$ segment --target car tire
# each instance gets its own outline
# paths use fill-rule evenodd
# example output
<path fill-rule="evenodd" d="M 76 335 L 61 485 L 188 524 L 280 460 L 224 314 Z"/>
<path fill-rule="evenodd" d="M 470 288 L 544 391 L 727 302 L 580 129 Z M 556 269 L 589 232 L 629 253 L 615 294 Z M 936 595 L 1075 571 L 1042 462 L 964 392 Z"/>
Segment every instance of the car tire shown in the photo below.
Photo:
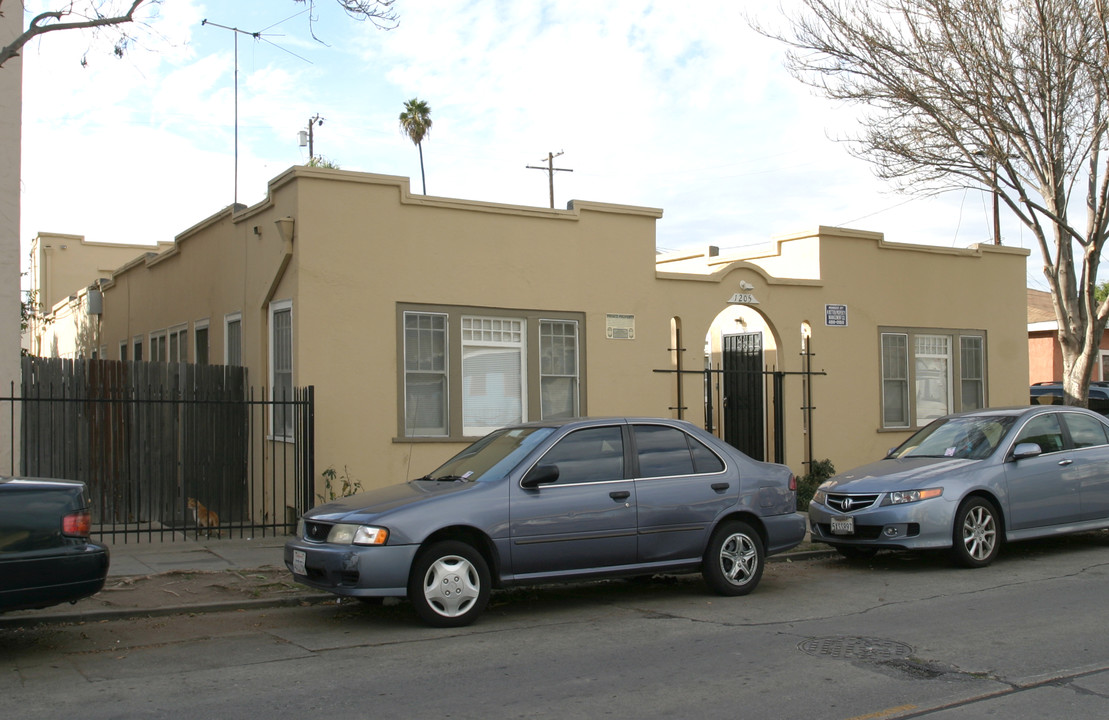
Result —
<path fill-rule="evenodd" d="M 871 559 L 876 556 L 878 551 L 874 548 L 852 546 L 838 545 L 834 547 L 842 557 L 849 561 L 863 561 Z"/>
<path fill-rule="evenodd" d="M 491 581 L 487 563 L 480 553 L 469 544 L 459 541 L 442 541 L 433 544 L 418 554 L 411 571 L 408 586 L 408 596 L 421 620 L 434 627 L 459 627 L 471 624 L 484 610 L 489 600 Z"/>
<path fill-rule="evenodd" d="M 970 568 L 980 568 L 989 565 L 998 555 L 1002 542 L 999 513 L 993 503 L 981 497 L 973 497 L 966 500 L 959 508 L 954 518 L 952 556 L 957 565 Z"/>
<path fill-rule="evenodd" d="M 739 521 L 729 521 L 717 528 L 711 538 L 703 559 L 702 574 L 707 585 L 718 594 L 729 596 L 743 596 L 754 590 L 761 578 L 765 562 L 765 554 L 760 536 L 747 523 Z"/>

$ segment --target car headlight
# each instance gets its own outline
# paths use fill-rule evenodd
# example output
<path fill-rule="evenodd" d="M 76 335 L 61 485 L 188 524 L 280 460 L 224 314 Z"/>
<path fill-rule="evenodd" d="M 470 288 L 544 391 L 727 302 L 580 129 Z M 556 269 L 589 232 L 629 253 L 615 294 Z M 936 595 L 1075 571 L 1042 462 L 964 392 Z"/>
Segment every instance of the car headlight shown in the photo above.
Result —
<path fill-rule="evenodd" d="M 889 494 L 889 504 L 904 504 L 942 496 L 943 488 L 932 488 L 922 490 L 894 491 Z"/>
<path fill-rule="evenodd" d="M 814 494 L 811 501 L 822 505 L 826 505 L 827 496 L 827 492 L 823 490 L 817 490 Z"/>
<path fill-rule="evenodd" d="M 333 544 L 356 545 L 384 545 L 388 537 L 388 529 L 372 526 L 364 526 L 349 524 L 336 524 L 331 528 L 326 541 Z"/>

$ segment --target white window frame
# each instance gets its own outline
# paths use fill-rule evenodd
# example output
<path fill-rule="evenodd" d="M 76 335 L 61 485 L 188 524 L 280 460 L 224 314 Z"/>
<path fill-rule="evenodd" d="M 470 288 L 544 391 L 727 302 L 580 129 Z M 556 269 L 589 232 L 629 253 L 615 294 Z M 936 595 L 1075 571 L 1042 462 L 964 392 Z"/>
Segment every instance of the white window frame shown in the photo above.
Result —
<path fill-rule="evenodd" d="M 121 362 L 127 362 L 130 348 L 130 342 L 126 340 L 120 342 L 119 347 L 120 354 L 119 358 Z"/>
<path fill-rule="evenodd" d="M 462 397 L 463 433 L 468 436 L 482 436 L 504 425 L 521 422 L 528 417 L 528 407 L 527 322 L 525 318 L 496 315 L 465 314 L 460 317 L 462 357 Z M 520 385 L 516 388 L 519 402 L 517 407 L 511 408 L 512 418 L 503 414 L 504 408 L 492 408 L 481 417 L 477 417 L 478 410 L 475 398 L 479 397 L 467 384 L 467 371 L 468 361 L 480 356 L 482 350 L 501 351 L 512 351 L 517 357 L 517 374 Z M 488 382 L 488 376 L 483 376 L 482 383 Z M 489 396 L 486 392 L 480 396 Z M 511 400 L 513 395 L 506 395 Z"/>
<path fill-rule="evenodd" d="M 224 355 L 224 364 L 230 366 L 240 366 L 243 364 L 242 351 L 243 329 L 241 312 L 230 313 L 224 316 L 224 331 L 223 335 Z M 230 327 L 237 324 L 238 330 L 238 358 L 231 358 Z"/>
<path fill-rule="evenodd" d="M 147 348 L 144 348 L 144 339 L 142 335 L 134 335 L 132 343 L 131 361 L 140 361 L 149 360 Z M 138 353 L 134 352 L 137 347 L 139 351 Z M 145 357 L 140 358 L 139 355 L 144 355 L 145 352 Z"/>
<path fill-rule="evenodd" d="M 289 389 L 293 390 L 293 380 L 295 376 L 294 350 L 295 346 L 295 337 L 293 309 L 291 300 L 283 300 L 270 303 L 269 308 L 268 371 L 270 401 L 275 403 L 278 397 L 277 388 L 277 370 L 275 366 L 275 316 L 287 312 L 289 316 L 289 366 L 287 370 L 281 370 L 282 374 L 288 373 Z M 275 422 L 277 420 L 276 405 L 270 405 L 270 438 L 276 441 L 293 442 L 294 438 L 295 427 L 291 426 L 287 416 L 284 428 L 277 428 Z M 292 400 L 288 396 L 285 400 Z"/>
<path fill-rule="evenodd" d="M 167 332 L 167 357 L 169 362 L 182 363 L 188 362 L 188 323 L 182 323 L 169 328 Z M 176 356 L 174 356 L 173 349 L 176 349 Z"/>
<path fill-rule="evenodd" d="M 210 364 L 211 360 L 211 335 L 209 325 L 209 320 L 207 318 L 195 321 L 193 324 L 192 345 L 192 356 L 195 363 L 199 364 Z M 201 363 L 201 357 L 199 343 L 199 337 L 202 330 L 206 333 L 207 343 L 205 350 L 205 355 L 204 362 Z"/>
<path fill-rule="evenodd" d="M 922 362 L 930 359 L 946 361 L 945 377 L 936 379 L 946 383 L 946 388 L 941 388 L 941 393 L 946 396 L 946 414 L 988 406 L 988 340 L 986 331 L 967 329 L 913 328 L 882 328 L 880 332 L 879 352 L 880 356 L 880 427 L 885 430 L 909 430 L 919 428 L 931 421 L 932 417 L 921 417 L 920 396 L 922 384 L 927 378 L 922 377 Z M 891 384 L 900 383 L 905 414 L 899 419 L 886 418 Z M 896 368 L 891 368 L 886 339 L 897 337 L 903 344 L 904 355 Z M 969 339 L 977 339 L 979 346 L 975 354 L 978 367 L 970 369 L 963 367 L 964 355 L 964 342 Z M 963 382 L 975 382 L 980 392 L 980 397 L 964 404 L 963 395 Z M 921 344 L 941 337 L 947 344 L 947 353 L 920 352 L 929 349 Z M 978 375 L 967 375 L 968 370 L 974 370 Z"/>
<path fill-rule="evenodd" d="M 539 346 L 539 367 L 537 368 L 540 385 L 540 415 L 541 419 L 547 419 L 547 409 L 542 401 L 544 380 L 548 378 L 562 378 L 571 380 L 572 390 L 572 400 L 571 417 L 579 416 L 580 390 L 580 382 L 579 378 L 580 370 L 580 352 L 579 325 L 576 320 L 551 318 L 540 318 L 538 330 Z M 566 373 L 544 372 L 544 328 L 556 325 L 573 326 L 573 373 Z M 571 337 L 566 334 L 559 337 Z"/>
<path fill-rule="evenodd" d="M 405 437 L 449 437 L 450 431 L 450 320 L 449 314 L 437 312 L 424 312 L 412 310 L 404 312 L 402 316 L 402 344 L 401 369 L 404 377 L 403 390 L 403 403 L 404 433 Z M 441 375 L 443 386 L 443 433 L 433 433 L 424 428 L 416 429 L 409 426 L 408 390 L 410 374 L 429 375 Z M 407 322 L 409 317 L 424 317 L 441 318 L 443 325 L 443 356 L 441 369 L 431 369 L 423 368 L 410 371 L 407 365 L 408 349 L 408 331 Z M 432 327 L 432 331 L 438 331 Z"/>
<path fill-rule="evenodd" d="M 162 330 L 152 331 L 149 335 L 148 341 L 149 357 L 149 362 L 167 362 L 168 354 L 167 331 L 163 328 Z"/>

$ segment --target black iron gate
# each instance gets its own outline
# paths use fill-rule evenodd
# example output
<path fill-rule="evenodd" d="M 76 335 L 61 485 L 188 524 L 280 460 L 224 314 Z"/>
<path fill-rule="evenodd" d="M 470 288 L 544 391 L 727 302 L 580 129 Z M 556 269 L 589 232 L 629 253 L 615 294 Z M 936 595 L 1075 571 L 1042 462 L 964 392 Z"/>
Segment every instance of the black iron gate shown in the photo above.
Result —
<path fill-rule="evenodd" d="M 755 460 L 765 460 L 765 429 L 763 353 L 763 338 L 760 332 L 723 336 L 723 439 Z"/>
<path fill-rule="evenodd" d="M 286 533 L 299 515 L 312 506 L 314 467 L 314 388 L 294 389 L 289 397 L 273 399 L 246 384 L 246 368 L 237 367 L 24 357 L 21 394 L 2 399 L 19 423 L 19 475 L 82 480 L 89 486 L 95 535 L 108 541 L 169 540 L 200 534 L 227 537 Z M 274 416 L 291 418 L 288 430 L 277 438 L 272 431 Z"/>

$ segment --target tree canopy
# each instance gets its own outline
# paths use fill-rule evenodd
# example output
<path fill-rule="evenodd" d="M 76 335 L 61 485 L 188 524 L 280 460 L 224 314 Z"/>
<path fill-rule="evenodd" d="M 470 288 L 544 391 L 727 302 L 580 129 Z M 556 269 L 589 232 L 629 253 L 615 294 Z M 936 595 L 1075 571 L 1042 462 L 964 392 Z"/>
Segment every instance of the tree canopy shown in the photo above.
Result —
<path fill-rule="evenodd" d="M 1064 362 L 1064 382 L 1068 403 L 1083 404 L 1109 309 L 1109 301 L 1096 298 L 1097 276 L 1109 225 L 1109 155 L 1105 155 L 1109 113 L 1109 27 L 1104 0 L 799 0 L 800 9 L 788 15 L 785 31 L 773 31 L 753 22 L 759 32 L 788 44 L 787 64 L 793 75 L 829 98 L 861 106 L 861 133 L 846 139 L 853 154 L 872 163 L 878 175 L 906 193 L 933 193 L 962 188 L 988 188 L 1032 233 L 1040 249 L 1045 277 L 1054 301 Z"/>

